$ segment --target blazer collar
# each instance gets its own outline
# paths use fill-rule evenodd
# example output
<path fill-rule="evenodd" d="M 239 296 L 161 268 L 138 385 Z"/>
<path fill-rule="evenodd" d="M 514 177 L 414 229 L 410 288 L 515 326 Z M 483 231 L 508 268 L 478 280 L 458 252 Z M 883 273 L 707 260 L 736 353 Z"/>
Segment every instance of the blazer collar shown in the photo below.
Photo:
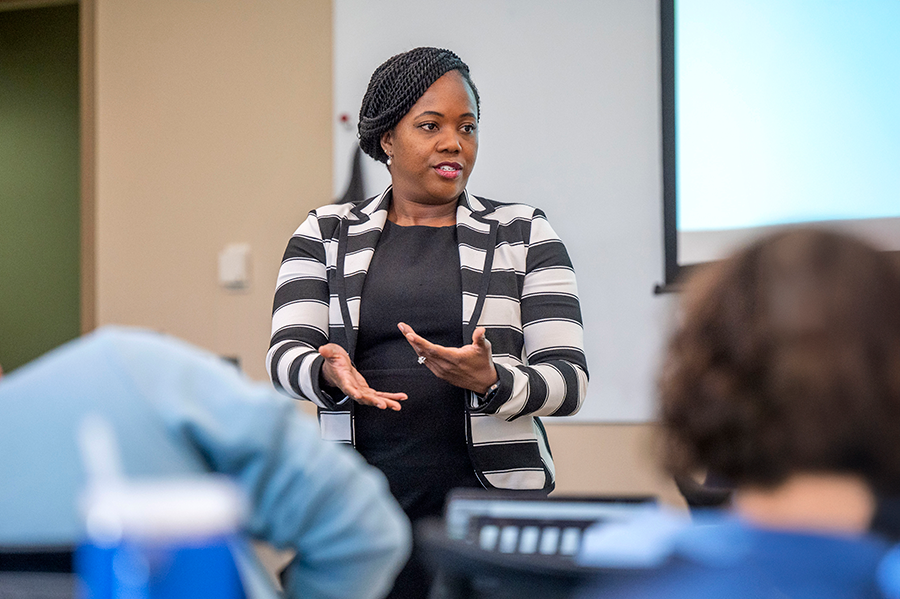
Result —
<path fill-rule="evenodd" d="M 353 207 L 348 214 L 348 220 L 362 223 L 366 222 L 376 213 L 383 212 L 385 220 L 390 205 L 392 186 L 388 186 L 382 193 L 366 200 Z M 383 221 L 379 228 L 383 230 Z"/>
<path fill-rule="evenodd" d="M 360 222 L 366 222 L 377 213 L 383 211 L 386 217 L 392 197 L 392 186 L 389 185 L 382 193 L 360 203 L 350 210 L 351 219 Z M 482 217 L 494 211 L 475 196 L 470 194 L 464 189 L 457 202 L 457 218 L 461 215 L 477 217 Z M 379 228 L 384 228 L 382 223 Z"/>

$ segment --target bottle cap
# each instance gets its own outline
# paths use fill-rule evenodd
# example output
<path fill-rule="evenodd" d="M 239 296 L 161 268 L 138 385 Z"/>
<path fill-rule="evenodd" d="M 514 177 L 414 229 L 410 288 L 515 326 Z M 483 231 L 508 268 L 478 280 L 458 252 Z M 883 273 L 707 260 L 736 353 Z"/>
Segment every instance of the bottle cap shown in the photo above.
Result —
<path fill-rule="evenodd" d="M 83 505 L 87 535 L 95 543 L 114 544 L 125 538 L 147 541 L 162 541 L 200 539 L 238 531 L 246 513 L 246 503 L 242 494 L 233 481 L 218 475 L 199 475 L 195 478 L 169 479 L 158 481 L 129 481 L 107 482 L 90 486 L 84 496 Z"/>

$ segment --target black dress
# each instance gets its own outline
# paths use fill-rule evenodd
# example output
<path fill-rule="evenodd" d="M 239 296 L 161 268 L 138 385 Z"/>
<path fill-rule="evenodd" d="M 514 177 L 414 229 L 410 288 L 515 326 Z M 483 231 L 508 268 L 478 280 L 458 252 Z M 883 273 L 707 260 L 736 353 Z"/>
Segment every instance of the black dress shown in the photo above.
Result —
<path fill-rule="evenodd" d="M 403 321 L 428 341 L 447 347 L 462 347 L 462 300 L 456 227 L 399 226 L 388 221 L 385 225 L 368 271 L 361 299 L 355 366 L 372 388 L 380 391 L 403 392 L 409 395 L 398 412 L 359 405 L 355 407 L 355 446 L 366 460 L 385 474 L 393 494 L 412 522 L 424 517 L 441 515 L 446 494 L 454 487 L 481 487 L 468 454 L 464 390 L 443 381 L 417 362 L 417 355 L 396 326 Z M 429 581 L 419 565 L 412 560 L 399 576 L 390 598 L 427 597 Z"/>

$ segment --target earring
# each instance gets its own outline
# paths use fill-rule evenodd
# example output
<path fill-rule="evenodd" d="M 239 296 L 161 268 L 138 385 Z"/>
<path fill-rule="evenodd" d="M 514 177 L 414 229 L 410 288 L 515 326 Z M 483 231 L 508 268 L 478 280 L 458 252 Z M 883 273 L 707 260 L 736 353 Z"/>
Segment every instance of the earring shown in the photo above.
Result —
<path fill-rule="evenodd" d="M 387 166 L 391 166 L 392 164 L 392 156 L 388 156 L 386 163 Z"/>

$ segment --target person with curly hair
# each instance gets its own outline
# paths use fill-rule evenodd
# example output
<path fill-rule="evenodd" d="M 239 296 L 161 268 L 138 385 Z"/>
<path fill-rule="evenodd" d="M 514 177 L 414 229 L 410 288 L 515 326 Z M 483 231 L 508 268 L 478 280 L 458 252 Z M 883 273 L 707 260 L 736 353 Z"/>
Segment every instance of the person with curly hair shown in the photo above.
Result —
<path fill-rule="evenodd" d="M 447 492 L 456 487 L 551 491 L 556 479 L 546 434 L 538 417 L 574 415 L 583 403 L 588 381 L 581 316 L 573 268 L 565 248 L 540 210 L 523 204 L 507 204 L 469 194 L 466 186 L 478 153 L 481 101 L 466 64 L 452 51 L 422 46 L 392 57 L 374 71 L 362 102 L 358 127 L 360 149 L 388 168 L 392 183 L 382 194 L 359 203 L 330 205 L 313 210 L 289 241 L 278 278 L 267 364 L 274 385 L 288 395 L 317 404 L 323 437 L 352 445 L 387 476 L 390 487 L 411 520 L 440 515 Z M 402 575 L 393 597 L 426 596 L 426 578 Z"/>
<path fill-rule="evenodd" d="M 734 487 L 729 511 L 695 516 L 697 523 L 663 541 L 668 558 L 659 569 L 637 571 L 629 581 L 611 588 L 604 584 L 592 595 L 609 599 L 707 597 L 758 598 L 783 597 L 864 598 L 900 595 L 900 554 L 889 552 L 891 542 L 869 532 L 878 493 L 897 494 L 900 484 L 900 271 L 888 255 L 843 234 L 813 230 L 776 233 L 749 246 L 727 260 L 702 269 L 685 287 L 678 326 L 671 338 L 660 379 L 664 458 L 670 471 L 683 476 L 705 470 L 729 481 Z"/>

